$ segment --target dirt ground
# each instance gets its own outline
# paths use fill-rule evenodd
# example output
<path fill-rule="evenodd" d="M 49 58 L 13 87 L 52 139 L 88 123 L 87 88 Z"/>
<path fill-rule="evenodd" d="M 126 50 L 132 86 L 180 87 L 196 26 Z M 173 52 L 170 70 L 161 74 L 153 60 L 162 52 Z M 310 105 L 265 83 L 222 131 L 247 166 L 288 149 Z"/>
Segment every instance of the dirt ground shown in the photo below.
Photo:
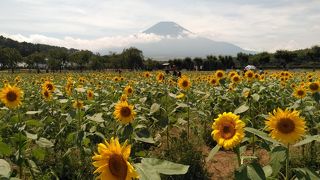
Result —
<path fill-rule="evenodd" d="M 230 180 L 234 179 L 234 172 L 238 165 L 237 164 L 237 159 L 236 154 L 231 151 L 219 151 L 210 161 L 206 163 L 206 166 L 208 171 L 211 175 L 211 179 L 214 180 Z M 269 160 L 269 156 L 267 151 L 262 149 L 258 149 L 256 153 L 257 156 L 260 164 L 264 165 L 268 164 Z M 209 147 L 205 146 L 202 151 L 206 157 L 207 157 L 211 149 Z M 248 155 L 252 155 L 251 150 L 247 150 L 245 154 Z"/>

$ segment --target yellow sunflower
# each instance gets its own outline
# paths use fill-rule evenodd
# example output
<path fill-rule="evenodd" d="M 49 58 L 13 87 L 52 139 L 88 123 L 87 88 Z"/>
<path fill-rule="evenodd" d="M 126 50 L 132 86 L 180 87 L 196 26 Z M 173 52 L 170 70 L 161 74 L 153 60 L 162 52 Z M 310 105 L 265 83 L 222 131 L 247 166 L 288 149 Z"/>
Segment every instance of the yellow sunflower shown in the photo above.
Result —
<path fill-rule="evenodd" d="M 218 86 L 220 84 L 219 79 L 216 78 L 216 77 L 212 77 L 209 79 L 209 83 L 214 86 Z"/>
<path fill-rule="evenodd" d="M 50 81 L 45 81 L 42 87 L 44 90 L 46 88 L 48 91 L 53 92 L 54 92 L 55 88 L 54 84 Z"/>
<path fill-rule="evenodd" d="M 308 89 L 313 93 L 318 92 L 320 91 L 320 86 L 319 82 L 311 82 L 313 83 L 309 83 Z"/>
<path fill-rule="evenodd" d="M 45 88 L 46 89 L 42 89 L 41 93 L 43 98 L 48 101 L 52 99 L 52 95 L 50 91 L 49 90 Z"/>
<path fill-rule="evenodd" d="M 127 101 L 119 101 L 115 106 L 114 117 L 123 124 L 127 124 L 132 122 L 136 114 L 134 110 L 132 109 L 134 108 L 133 105 L 129 105 Z"/>
<path fill-rule="evenodd" d="M 244 75 L 245 75 L 245 76 L 248 80 L 252 80 L 254 77 L 255 73 L 251 70 L 247 70 Z"/>
<path fill-rule="evenodd" d="M 89 89 L 88 91 L 87 89 L 87 98 L 88 100 L 92 100 L 94 97 L 94 92 L 93 91 Z"/>
<path fill-rule="evenodd" d="M 187 90 L 191 87 L 191 83 L 189 78 L 185 76 L 184 76 L 180 78 L 179 77 L 178 83 L 178 87 L 183 90 Z"/>
<path fill-rule="evenodd" d="M 128 96 L 130 96 L 133 92 L 133 88 L 129 85 L 127 85 L 124 90 L 124 93 Z"/>
<path fill-rule="evenodd" d="M 162 82 L 164 79 L 164 74 L 161 72 L 159 72 L 156 77 L 156 78 L 158 82 Z"/>
<path fill-rule="evenodd" d="M 245 135 L 244 132 L 245 123 L 241 121 L 239 116 L 229 112 L 228 113 L 224 112 L 223 114 L 219 114 L 212 126 L 213 130 L 211 134 L 213 138 L 218 144 L 226 149 L 229 149 L 233 148 L 239 144 L 240 144 Z"/>
<path fill-rule="evenodd" d="M 237 75 L 235 75 L 231 77 L 231 81 L 236 84 L 240 82 L 241 80 L 240 76 L 236 74 Z"/>
<path fill-rule="evenodd" d="M 287 109 L 283 111 L 282 109 L 278 108 L 278 109 L 273 111 L 273 114 L 269 112 L 269 116 L 265 122 L 267 128 L 270 132 L 271 137 L 287 145 L 287 144 L 291 144 L 295 142 L 301 138 L 304 135 L 306 126 L 303 118 L 301 118 L 299 112 L 295 110 L 291 111 Z"/>
<path fill-rule="evenodd" d="M 120 96 L 120 101 L 125 102 L 123 101 L 127 101 L 127 95 L 126 94 L 122 94 L 121 98 Z"/>
<path fill-rule="evenodd" d="M 126 140 L 122 147 L 117 139 L 111 138 L 110 143 L 106 141 L 98 144 L 98 153 L 95 153 L 92 158 L 93 162 L 93 166 L 97 168 L 93 173 L 99 173 L 97 179 L 106 180 L 129 180 L 133 179 L 138 178 L 138 174 L 132 165 L 128 161 L 131 151 L 131 147 Z"/>
<path fill-rule="evenodd" d="M 225 77 L 225 72 L 222 70 L 218 70 L 215 72 L 215 76 L 219 79 L 221 79 Z"/>
<path fill-rule="evenodd" d="M 302 87 L 298 87 L 300 88 L 296 88 L 293 95 L 297 98 L 301 99 L 305 97 L 306 95 L 306 89 Z"/>
<path fill-rule="evenodd" d="M 0 99 L 5 105 L 7 107 L 10 109 L 13 109 L 19 107 L 22 103 L 23 91 L 19 88 L 15 86 L 12 86 L 8 85 L 2 89 L 0 93 Z"/>
<path fill-rule="evenodd" d="M 144 72 L 143 75 L 146 79 L 147 78 L 151 77 L 151 73 L 149 72 Z"/>
<path fill-rule="evenodd" d="M 84 105 L 83 101 L 79 100 L 75 100 L 73 104 L 73 107 L 76 109 L 83 109 Z"/>

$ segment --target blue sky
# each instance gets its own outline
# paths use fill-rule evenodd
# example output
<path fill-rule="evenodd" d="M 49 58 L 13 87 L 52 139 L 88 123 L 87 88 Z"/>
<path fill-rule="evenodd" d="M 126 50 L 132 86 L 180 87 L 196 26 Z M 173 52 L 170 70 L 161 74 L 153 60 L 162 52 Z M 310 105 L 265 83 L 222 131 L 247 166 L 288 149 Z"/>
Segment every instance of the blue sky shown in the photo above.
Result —
<path fill-rule="evenodd" d="M 0 0 L 0 34 L 22 41 L 41 43 L 93 50 L 125 45 L 135 42 L 145 42 L 159 40 L 159 37 L 143 35 L 141 32 L 159 21 L 173 21 L 200 36 L 204 36 L 217 41 L 226 41 L 247 49 L 261 51 L 268 51 L 272 52 L 278 49 L 296 49 L 309 47 L 320 43 L 320 0 L 314 0 L 199 0 L 105 0 Z"/>

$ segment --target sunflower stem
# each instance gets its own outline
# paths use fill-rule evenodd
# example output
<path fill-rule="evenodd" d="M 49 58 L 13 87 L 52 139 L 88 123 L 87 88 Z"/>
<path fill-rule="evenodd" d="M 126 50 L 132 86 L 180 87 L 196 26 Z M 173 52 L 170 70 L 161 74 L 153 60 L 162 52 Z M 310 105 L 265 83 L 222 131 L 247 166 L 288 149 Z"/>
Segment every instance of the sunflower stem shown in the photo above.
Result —
<path fill-rule="evenodd" d="M 239 144 L 236 148 L 236 151 L 238 164 L 239 168 L 241 165 L 241 160 L 240 151 L 240 147 Z"/>
<path fill-rule="evenodd" d="M 289 157 L 290 153 L 289 155 L 289 144 L 287 145 L 286 154 L 286 174 L 285 179 L 288 180 L 289 178 L 289 159 L 290 161 Z"/>
<path fill-rule="evenodd" d="M 18 159 L 17 159 L 19 167 L 19 178 L 22 179 L 23 173 L 23 169 L 22 165 L 23 161 L 22 160 L 22 147 L 23 147 L 21 134 L 22 132 L 22 128 L 20 127 L 22 124 L 20 115 L 20 111 L 19 110 L 17 111 L 18 117 L 19 127 L 18 132 L 19 130 L 19 138 L 18 153 Z"/>

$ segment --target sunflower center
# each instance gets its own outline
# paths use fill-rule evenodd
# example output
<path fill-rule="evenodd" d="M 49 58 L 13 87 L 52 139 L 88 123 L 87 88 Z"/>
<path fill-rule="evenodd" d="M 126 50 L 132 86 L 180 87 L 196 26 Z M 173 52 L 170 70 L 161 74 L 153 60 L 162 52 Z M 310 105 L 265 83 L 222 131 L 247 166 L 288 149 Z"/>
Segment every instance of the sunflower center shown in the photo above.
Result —
<path fill-rule="evenodd" d="M 233 125 L 230 123 L 226 124 L 224 124 L 222 128 L 222 131 L 221 136 L 225 139 L 229 139 L 231 138 L 235 135 L 236 131 L 234 125 Z"/>
<path fill-rule="evenodd" d="M 239 81 L 239 77 L 235 76 L 234 79 L 235 82 L 238 82 Z"/>
<path fill-rule="evenodd" d="M 299 96 L 303 96 L 304 95 L 304 91 L 302 90 L 298 90 L 297 93 Z"/>
<path fill-rule="evenodd" d="M 280 120 L 277 124 L 277 128 L 281 133 L 288 134 L 294 131 L 295 130 L 295 126 L 294 122 L 290 119 L 284 118 L 285 119 L 280 119 Z"/>
<path fill-rule="evenodd" d="M 16 100 L 18 96 L 17 95 L 15 92 L 11 91 L 9 91 L 6 95 L 7 100 L 12 102 Z"/>
<path fill-rule="evenodd" d="M 130 87 L 128 90 L 129 95 L 130 94 L 132 93 L 132 89 Z"/>
<path fill-rule="evenodd" d="M 129 107 L 122 107 L 120 111 L 120 114 L 125 117 L 127 117 L 131 115 L 131 111 Z"/>
<path fill-rule="evenodd" d="M 126 162 L 121 155 L 115 154 L 111 156 L 109 160 L 109 169 L 112 175 L 116 177 L 120 180 L 125 180 L 127 175 L 127 171 L 128 167 Z"/>
<path fill-rule="evenodd" d="M 46 86 L 48 90 L 51 90 L 49 91 L 53 90 L 53 85 L 51 84 L 47 84 Z"/>
<path fill-rule="evenodd" d="M 319 89 L 319 88 L 318 84 L 314 83 L 311 83 L 313 84 L 309 84 L 311 85 L 309 86 L 311 90 L 315 90 L 314 91 Z"/>
<path fill-rule="evenodd" d="M 253 75 L 252 73 L 248 73 L 248 77 L 250 78 L 254 76 Z"/>
<path fill-rule="evenodd" d="M 49 97 L 49 92 L 47 91 L 45 91 L 44 94 L 45 97 Z"/>
<path fill-rule="evenodd" d="M 184 87 L 188 87 L 188 81 L 184 80 L 182 83 L 183 88 Z"/>

